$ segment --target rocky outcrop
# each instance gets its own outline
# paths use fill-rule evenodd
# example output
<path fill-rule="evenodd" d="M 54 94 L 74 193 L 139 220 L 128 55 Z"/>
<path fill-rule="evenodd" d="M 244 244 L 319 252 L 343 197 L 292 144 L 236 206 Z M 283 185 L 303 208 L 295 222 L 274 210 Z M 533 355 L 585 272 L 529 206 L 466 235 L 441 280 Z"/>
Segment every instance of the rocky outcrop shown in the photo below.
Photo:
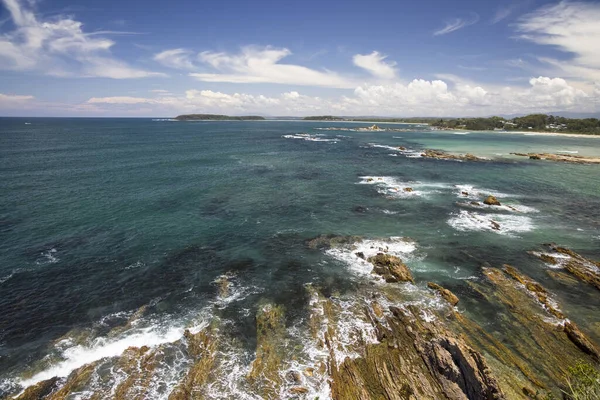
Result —
<path fill-rule="evenodd" d="M 497 198 L 491 195 L 490 195 L 482 202 L 487 205 L 497 206 L 501 206 L 501 204 L 497 199 Z"/>
<path fill-rule="evenodd" d="M 593 357 L 596 362 L 600 361 L 600 353 L 597 348 L 579 329 L 574 323 L 568 321 L 564 323 L 564 330 L 567 335 L 571 341 L 585 353 Z"/>
<path fill-rule="evenodd" d="M 377 255 L 368 259 L 368 261 L 374 265 L 373 272 L 383 277 L 385 281 L 390 283 L 401 282 L 414 282 L 411 272 L 405 264 L 398 257 L 383 253 L 378 253 Z"/>
<path fill-rule="evenodd" d="M 485 159 L 476 156 L 468 153 L 464 155 L 457 155 L 448 153 L 440 150 L 427 149 L 420 155 L 425 158 L 430 158 L 442 160 L 450 160 L 473 161 L 484 161 Z"/>
<path fill-rule="evenodd" d="M 569 249 L 552 244 L 547 244 L 546 246 L 551 252 L 551 254 L 530 252 L 546 263 L 548 263 L 561 266 L 568 272 L 581 281 L 589 284 L 600 290 L 600 262 L 588 259 Z"/>
<path fill-rule="evenodd" d="M 437 291 L 445 300 L 453 306 L 457 305 L 459 301 L 459 298 L 455 295 L 450 290 L 446 289 L 441 286 L 437 284 L 432 282 L 428 282 L 427 286 L 432 289 Z"/>
<path fill-rule="evenodd" d="M 34 385 L 29 387 L 21 394 L 14 400 L 41 400 L 45 398 L 58 387 L 59 379 L 55 377 L 50 379 L 42 381 Z"/>
<path fill-rule="evenodd" d="M 600 157 L 591 157 L 583 156 L 572 154 L 563 154 L 541 153 L 509 153 L 518 156 L 527 157 L 533 160 L 545 160 L 559 162 L 565 162 L 579 164 L 596 164 L 600 163 Z"/>

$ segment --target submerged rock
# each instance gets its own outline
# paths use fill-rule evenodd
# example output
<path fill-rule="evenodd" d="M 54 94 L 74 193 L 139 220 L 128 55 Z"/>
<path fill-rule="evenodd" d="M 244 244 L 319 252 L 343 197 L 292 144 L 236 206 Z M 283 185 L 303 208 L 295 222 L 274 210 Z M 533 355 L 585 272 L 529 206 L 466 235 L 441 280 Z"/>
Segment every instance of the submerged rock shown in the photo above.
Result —
<path fill-rule="evenodd" d="M 41 400 L 45 398 L 57 388 L 59 382 L 59 378 L 55 377 L 50 379 L 42 381 L 34 385 L 29 387 L 21 394 L 14 400 Z"/>
<path fill-rule="evenodd" d="M 564 325 L 564 330 L 567 335 L 571 341 L 585 353 L 591 355 L 596 362 L 600 361 L 600 353 L 596 347 L 579 329 L 573 322 L 567 321 Z"/>
<path fill-rule="evenodd" d="M 579 164 L 596 164 L 600 163 L 600 157 L 593 157 L 583 156 L 572 154 L 563 154 L 541 153 L 509 153 L 513 155 L 527 157 L 532 160 L 545 160 L 559 162 L 565 162 Z"/>
<path fill-rule="evenodd" d="M 556 255 L 550 255 L 542 253 L 532 253 L 542 260 L 542 261 L 561 266 L 568 272 L 578 279 L 591 285 L 600 290 L 600 262 L 588 259 L 569 249 L 552 244 L 545 245 Z"/>
<path fill-rule="evenodd" d="M 428 282 L 427 286 L 432 289 L 437 291 L 445 300 L 453 306 L 454 306 L 459 303 L 459 298 L 455 295 L 450 290 L 446 289 L 441 286 L 437 284 L 432 282 Z"/>
<path fill-rule="evenodd" d="M 350 245 L 353 245 L 358 242 L 362 241 L 362 238 L 358 236 L 341 236 L 335 235 L 329 234 L 331 235 L 322 235 L 318 237 L 311 239 L 307 241 L 307 246 L 312 249 L 326 250 L 327 249 Z"/>
<path fill-rule="evenodd" d="M 407 187 L 402 190 L 405 192 L 414 192 L 414 189 L 409 187 Z"/>
<path fill-rule="evenodd" d="M 374 265 L 373 273 L 375 273 L 383 277 L 385 281 L 390 283 L 399 282 L 414 282 L 413 278 L 407 266 L 398 257 L 383 253 L 378 253 L 377 255 L 368 259 L 368 261 Z"/>
<path fill-rule="evenodd" d="M 501 204 L 497 199 L 497 198 L 491 195 L 490 194 L 483 202 L 484 204 L 489 205 L 497 206 L 501 206 Z"/>

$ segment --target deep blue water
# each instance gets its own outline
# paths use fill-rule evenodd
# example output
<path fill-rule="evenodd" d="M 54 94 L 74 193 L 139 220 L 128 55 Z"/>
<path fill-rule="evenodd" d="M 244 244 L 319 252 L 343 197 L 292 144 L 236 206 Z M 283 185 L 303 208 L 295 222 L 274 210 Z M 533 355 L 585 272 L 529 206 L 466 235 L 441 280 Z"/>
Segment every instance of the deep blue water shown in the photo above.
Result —
<path fill-rule="evenodd" d="M 147 304 L 150 308 L 147 324 L 182 324 L 214 298 L 217 288 L 213 282 L 219 275 L 234 271 L 242 294 L 224 307 L 224 314 L 230 318 L 229 330 L 252 346 L 255 306 L 265 299 L 285 304 L 291 321 L 302 316 L 306 306 L 304 284 L 315 281 L 332 291 L 351 291 L 355 280 L 347 264 L 307 247 L 306 240 L 322 234 L 355 235 L 373 238 L 405 236 L 416 240 L 418 256 L 410 265 L 420 286 L 433 279 L 468 297 L 466 278 L 477 279 L 483 261 L 495 266 L 511 262 L 555 290 L 539 262 L 525 253 L 547 242 L 556 242 L 600 260 L 600 166 L 540 163 L 507 155 L 512 151 L 575 151 L 589 155 L 600 155 L 600 139 L 475 133 L 459 135 L 400 124 L 388 127 L 413 129 L 406 132 L 321 131 L 314 128 L 345 127 L 352 129 L 371 124 L 287 121 L 243 122 L 160 122 L 147 119 L 29 119 L 0 119 L 0 382 L 0 390 L 53 351 L 55 341 L 73 330 L 94 327 L 99 336 L 121 317 Z M 434 148 L 493 157 L 493 161 L 472 163 L 414 158 L 392 149 L 399 146 L 414 150 Z M 463 190 L 469 192 L 469 201 L 491 194 L 520 210 L 495 212 L 459 206 Z M 558 297 L 583 320 L 599 306 L 585 293 L 558 292 Z M 489 315 L 467 299 L 464 310 L 483 320 Z M 489 215 L 500 221 L 502 231 L 489 230 Z M 403 187 L 413 187 L 414 193 L 403 193 Z M 303 132 L 314 136 L 294 136 Z"/>

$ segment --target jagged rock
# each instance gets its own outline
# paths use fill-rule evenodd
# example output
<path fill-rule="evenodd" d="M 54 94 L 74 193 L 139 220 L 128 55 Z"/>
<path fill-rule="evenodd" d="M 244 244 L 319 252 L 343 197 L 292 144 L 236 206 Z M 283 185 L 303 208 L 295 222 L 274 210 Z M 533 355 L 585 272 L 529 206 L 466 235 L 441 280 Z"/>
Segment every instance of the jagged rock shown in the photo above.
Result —
<path fill-rule="evenodd" d="M 293 394 L 304 394 L 308 393 L 308 389 L 304 387 L 291 387 L 293 388 L 289 389 L 289 392 Z"/>
<path fill-rule="evenodd" d="M 382 253 L 378 253 L 377 255 L 368 259 L 368 261 L 374 265 L 373 273 L 375 273 L 383 277 L 386 281 L 391 283 L 398 282 L 414 282 L 409 269 L 398 257 Z"/>
<path fill-rule="evenodd" d="M 227 298 L 230 294 L 230 290 L 231 282 L 230 280 L 231 276 L 227 274 L 218 277 L 215 281 L 215 282 L 218 286 L 219 290 L 219 297 L 222 298 Z"/>
<path fill-rule="evenodd" d="M 62 387 L 45 398 L 45 400 L 62 400 L 68 397 L 70 393 L 79 392 L 88 384 L 93 373 L 98 363 L 94 361 L 94 363 L 87 364 L 71 372 L 66 381 Z"/>
<path fill-rule="evenodd" d="M 497 206 L 501 206 L 501 204 L 494 196 L 490 195 L 483 201 L 484 204 L 489 205 Z"/>
<path fill-rule="evenodd" d="M 557 309 L 550 301 L 548 292 L 542 285 L 521 273 L 515 268 L 506 264 L 503 267 L 504 272 L 517 281 L 525 286 L 527 290 L 537 297 L 538 300 L 548 312 L 560 319 L 564 319 L 565 318 L 564 314 Z"/>
<path fill-rule="evenodd" d="M 284 311 L 282 307 L 271 304 L 266 304 L 260 307 L 256 317 L 257 335 L 257 340 L 256 357 L 247 376 L 247 378 L 251 385 L 259 391 L 263 397 L 271 399 L 278 398 L 279 389 L 283 383 L 282 378 L 279 372 L 284 358 L 282 343 L 285 336 L 285 326 Z"/>
<path fill-rule="evenodd" d="M 556 253 L 569 256 L 568 261 L 561 263 L 565 270 L 577 278 L 595 287 L 600 290 L 600 262 L 595 261 L 588 259 L 569 249 L 558 246 L 554 244 L 547 244 L 546 246 L 552 251 Z M 546 261 L 544 253 L 537 256 L 544 261 Z M 552 258 L 556 261 L 555 257 Z"/>
<path fill-rule="evenodd" d="M 57 388 L 59 382 L 59 378 L 55 377 L 50 379 L 39 382 L 36 384 L 27 388 L 22 394 L 15 398 L 15 400 L 42 400 Z"/>
<path fill-rule="evenodd" d="M 301 374 L 297 371 L 291 370 L 293 371 L 288 371 L 285 376 L 287 381 L 291 383 L 297 384 L 301 382 L 302 380 Z"/>
<path fill-rule="evenodd" d="M 405 192 L 413 192 L 414 190 L 413 188 L 407 187 L 402 190 Z"/>
<path fill-rule="evenodd" d="M 585 353 L 591 355 L 597 362 L 600 361 L 600 353 L 596 347 L 579 329 L 574 323 L 567 321 L 564 325 L 564 330 L 570 340 Z"/>
<path fill-rule="evenodd" d="M 454 306 L 459 303 L 459 298 L 450 291 L 437 284 L 432 282 L 428 282 L 427 286 L 432 289 L 437 291 L 445 300 L 453 306 Z"/>
<path fill-rule="evenodd" d="M 372 182 L 375 180 L 373 178 L 369 178 L 368 177 L 367 182 Z"/>
<path fill-rule="evenodd" d="M 432 158 L 442 160 L 453 160 L 474 161 L 482 161 L 486 159 L 484 159 L 468 153 L 465 155 L 456 155 L 448 153 L 438 150 L 426 149 L 421 155 L 422 157 L 427 158 Z"/>
<path fill-rule="evenodd" d="M 550 264 L 555 265 L 557 264 L 557 261 L 555 257 L 550 256 L 546 254 L 541 254 L 540 257 L 541 260 L 545 262 Z"/>

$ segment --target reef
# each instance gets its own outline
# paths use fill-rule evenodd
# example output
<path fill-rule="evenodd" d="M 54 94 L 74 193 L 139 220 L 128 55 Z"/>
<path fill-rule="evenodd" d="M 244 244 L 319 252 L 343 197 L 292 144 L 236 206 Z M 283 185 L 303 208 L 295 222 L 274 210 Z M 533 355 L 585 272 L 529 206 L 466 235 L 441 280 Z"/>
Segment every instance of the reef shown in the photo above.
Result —
<path fill-rule="evenodd" d="M 559 162 L 563 162 L 579 164 L 600 164 L 600 158 L 596 157 L 590 157 L 571 154 L 563 154 L 541 153 L 510 153 L 510 154 L 523 157 L 527 157 L 532 160 L 543 160 Z"/>
<path fill-rule="evenodd" d="M 486 159 L 468 153 L 464 155 L 457 155 L 438 150 L 426 149 L 421 153 L 421 157 L 428 158 L 443 160 L 447 160 L 470 161 L 485 161 Z"/>

